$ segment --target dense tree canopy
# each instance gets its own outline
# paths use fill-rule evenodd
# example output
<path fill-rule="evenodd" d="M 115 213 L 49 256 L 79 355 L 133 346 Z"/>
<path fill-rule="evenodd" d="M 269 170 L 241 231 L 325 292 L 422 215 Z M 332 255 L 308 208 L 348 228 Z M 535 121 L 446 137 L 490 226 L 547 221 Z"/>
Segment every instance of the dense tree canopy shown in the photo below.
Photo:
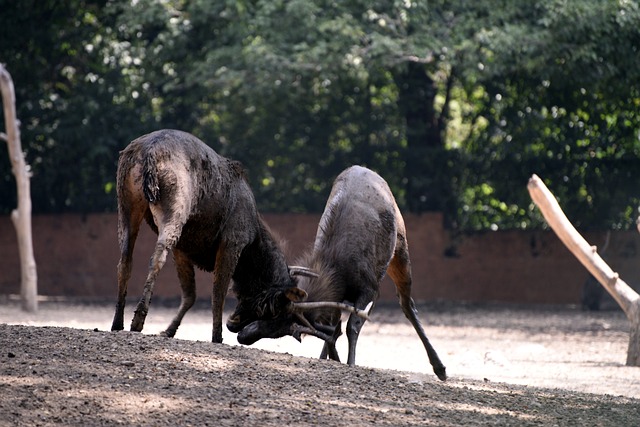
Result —
<path fill-rule="evenodd" d="M 224 155 L 243 161 L 262 211 L 321 211 L 333 178 L 348 165 L 360 163 L 379 171 L 390 183 L 403 209 L 414 212 L 443 211 L 448 225 L 462 230 L 536 227 L 542 223 L 526 192 L 526 181 L 533 172 L 541 175 L 559 198 L 569 217 L 582 227 L 627 228 L 633 223 L 639 201 L 640 101 L 640 10 L 637 1 L 584 0 L 502 1 L 416 1 L 206 0 L 27 0 L 18 2 L 0 0 L 0 57 L 14 77 L 23 143 L 34 174 L 32 192 L 35 212 L 95 212 L 115 209 L 114 179 L 118 151 L 136 136 L 164 126 L 192 132 Z M 0 149 L 0 211 L 7 212 L 15 205 L 15 191 L 6 152 Z"/>

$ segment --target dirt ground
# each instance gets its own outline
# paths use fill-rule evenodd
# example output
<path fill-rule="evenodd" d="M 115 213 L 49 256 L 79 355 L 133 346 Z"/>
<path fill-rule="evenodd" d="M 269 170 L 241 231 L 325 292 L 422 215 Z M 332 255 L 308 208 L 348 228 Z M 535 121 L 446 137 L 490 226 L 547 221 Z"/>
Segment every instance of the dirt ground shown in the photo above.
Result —
<path fill-rule="evenodd" d="M 176 308 L 153 301 L 143 333 L 109 332 L 114 304 L 81 304 L 65 302 L 41 302 L 38 314 L 23 313 L 17 301 L 0 297 L 0 426 L 35 425 L 139 425 L 162 426 L 189 425 L 230 426 L 337 425 L 387 425 L 622 426 L 638 425 L 640 417 L 640 368 L 625 366 L 629 324 L 619 310 L 590 313 L 569 307 L 511 307 L 497 305 L 423 304 L 417 306 L 428 336 L 447 368 L 449 379 L 443 383 L 434 376 L 418 337 L 395 305 L 376 307 L 359 340 L 355 369 L 335 362 L 316 360 L 322 342 L 307 336 L 301 344 L 291 338 L 263 341 L 252 347 L 239 346 L 232 333 L 224 330 L 224 345 L 210 344 L 211 314 L 205 302 L 188 313 L 174 340 L 156 336 L 168 323 Z M 341 337 L 338 350 L 346 360 L 346 337 Z M 128 305 L 125 321 L 130 321 L 134 304 Z"/>

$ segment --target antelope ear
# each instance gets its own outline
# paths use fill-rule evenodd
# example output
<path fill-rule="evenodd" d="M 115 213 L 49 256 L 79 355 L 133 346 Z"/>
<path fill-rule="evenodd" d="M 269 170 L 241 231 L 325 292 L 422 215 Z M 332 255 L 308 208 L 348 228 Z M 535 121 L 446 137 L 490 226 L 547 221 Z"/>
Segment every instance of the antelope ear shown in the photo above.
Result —
<path fill-rule="evenodd" d="M 304 301 L 306 300 L 308 296 L 306 292 L 306 291 L 297 287 L 292 287 L 285 290 L 285 296 L 292 302 L 299 302 Z"/>

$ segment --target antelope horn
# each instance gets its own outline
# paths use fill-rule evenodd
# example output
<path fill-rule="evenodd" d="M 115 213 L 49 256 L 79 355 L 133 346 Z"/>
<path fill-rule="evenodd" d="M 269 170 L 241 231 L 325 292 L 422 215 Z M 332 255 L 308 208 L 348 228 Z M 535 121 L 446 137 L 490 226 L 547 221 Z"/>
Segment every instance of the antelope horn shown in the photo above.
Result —
<path fill-rule="evenodd" d="M 290 275 L 293 276 L 297 275 L 315 278 L 319 277 L 318 273 L 306 267 L 300 266 L 290 266 L 288 267 Z"/>
<path fill-rule="evenodd" d="M 318 329 L 325 329 L 325 325 L 312 325 L 304 316 L 301 312 L 297 311 L 293 313 L 297 318 L 302 324 L 302 325 L 295 323 L 292 326 L 292 336 L 300 342 L 301 342 L 301 336 L 303 333 L 309 335 L 315 336 L 331 344 L 335 344 L 335 338 L 324 331 Z"/>
<path fill-rule="evenodd" d="M 292 327 L 292 336 L 301 342 L 301 335 L 305 334 L 314 336 L 330 344 L 335 345 L 335 338 L 332 336 L 324 333 L 318 330 L 311 326 L 309 327 L 296 324 L 295 323 Z"/>
<path fill-rule="evenodd" d="M 355 314 L 363 319 L 368 320 L 369 318 L 369 314 L 373 305 L 373 301 L 366 306 L 364 310 L 360 310 L 353 306 L 348 304 L 336 302 L 300 302 L 292 303 L 293 307 L 297 310 L 304 311 L 321 308 L 336 308 L 348 312 Z"/>

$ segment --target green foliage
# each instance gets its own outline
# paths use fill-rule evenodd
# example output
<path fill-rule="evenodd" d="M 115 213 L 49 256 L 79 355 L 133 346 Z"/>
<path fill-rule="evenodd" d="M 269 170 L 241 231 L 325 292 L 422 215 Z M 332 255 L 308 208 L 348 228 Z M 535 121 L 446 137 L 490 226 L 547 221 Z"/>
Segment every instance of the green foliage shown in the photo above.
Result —
<path fill-rule="evenodd" d="M 16 91 L 17 115 L 22 122 L 21 131 L 22 142 L 33 173 L 31 190 L 34 212 L 55 212 L 70 211 L 91 212 L 115 209 L 114 192 L 106 192 L 113 187 L 118 149 L 145 126 L 135 112 L 140 103 L 132 95 L 133 88 L 123 70 L 127 60 L 120 48 L 120 42 L 111 36 L 112 17 L 104 12 L 105 1 L 86 1 L 78 0 L 65 2 L 39 1 L 3 2 L 0 30 L 0 57 L 13 78 Z M 15 188 L 5 150 L 0 150 L 0 162 L 2 166 L 1 192 L 9 197 L 2 197 L 1 211 L 6 212 L 15 207 Z"/>
<path fill-rule="evenodd" d="M 637 60 L 640 18 L 637 5 L 629 2 L 567 2 L 538 2 L 531 20 L 524 26 L 510 22 L 483 30 L 478 59 L 480 72 L 474 76 L 474 92 L 480 85 L 483 94 L 476 103 L 476 112 L 482 119 L 482 132 L 463 143 L 474 169 L 482 168 L 477 158 L 489 157 L 489 168 L 471 178 L 478 181 L 470 187 L 489 184 L 495 193 L 483 206 L 488 210 L 499 201 L 519 207 L 518 214 L 501 214 L 493 222 L 504 227 L 525 226 L 530 223 L 521 213 L 530 201 L 523 184 L 531 173 L 537 173 L 546 180 L 572 220 L 583 227 L 602 227 L 625 228 L 633 224 L 638 198 L 636 187 L 638 181 L 639 115 L 640 90 L 637 64 L 631 68 L 630 58 Z M 470 214 L 469 221 L 474 228 L 486 227 L 486 218 L 475 219 Z M 471 212 L 478 210 L 464 202 L 461 208 Z"/>
<path fill-rule="evenodd" d="M 115 209 L 114 179 L 118 151 L 136 136 L 161 127 L 185 129 L 197 135 L 222 154 L 244 162 L 261 211 L 322 211 L 333 177 L 350 164 L 362 164 L 377 170 L 388 180 L 403 209 L 417 212 L 443 210 L 448 225 L 463 230 L 540 227 L 543 223 L 525 188 L 531 173 L 543 177 L 573 221 L 584 227 L 626 228 L 632 225 L 639 202 L 635 187 L 640 173 L 637 163 L 640 146 L 640 8 L 637 2 L 601 0 L 477 1 L 403 1 L 219 0 L 72 0 L 67 2 L 34 1 L 2 2 L 0 20 L 0 57 L 14 77 L 23 144 L 33 170 L 32 191 L 35 212 L 100 211 Z M 15 190 L 6 153 L 0 150 L 0 213 L 15 207 Z"/>

